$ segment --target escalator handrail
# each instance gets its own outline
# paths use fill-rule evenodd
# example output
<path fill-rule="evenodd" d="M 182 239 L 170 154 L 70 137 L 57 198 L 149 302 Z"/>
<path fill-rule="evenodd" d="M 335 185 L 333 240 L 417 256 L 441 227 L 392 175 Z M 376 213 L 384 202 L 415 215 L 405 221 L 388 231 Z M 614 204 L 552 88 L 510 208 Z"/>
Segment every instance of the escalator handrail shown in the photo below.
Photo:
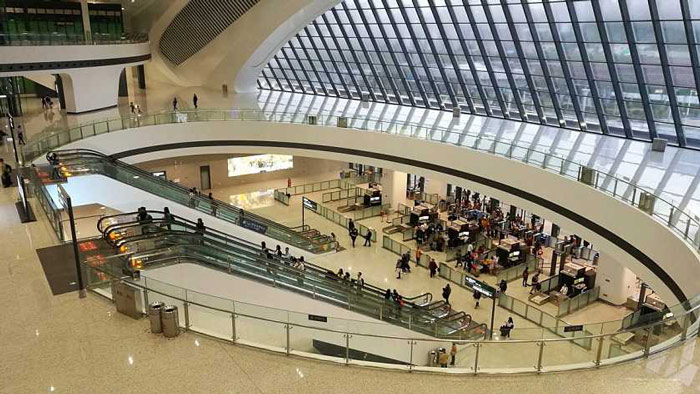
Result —
<path fill-rule="evenodd" d="M 118 223 L 108 226 L 102 231 L 105 238 L 110 243 L 107 234 L 117 228 L 128 226 L 142 226 L 157 223 L 162 223 L 163 225 L 174 224 L 196 230 L 196 223 L 176 215 L 172 215 L 174 220 L 171 223 L 163 219 L 154 219 L 149 223 L 141 223 L 137 221 Z M 238 243 L 244 246 L 252 249 L 258 253 L 260 250 L 260 245 L 256 245 L 248 241 L 214 229 L 206 227 L 206 235 L 212 235 L 212 233 L 218 237 L 234 243 Z M 112 215 L 101 218 L 98 222 L 98 230 L 102 227 L 103 220 L 107 220 L 119 216 L 136 216 L 137 212 L 131 213 Z M 306 261 L 304 263 L 307 268 L 310 267 L 322 272 L 327 273 L 332 271 L 316 265 L 310 262 Z M 383 294 L 385 290 L 365 282 L 365 286 L 369 287 Z M 146 210 L 147 213 L 164 216 L 164 211 Z M 177 223 L 179 221 L 186 223 L 188 226 Z M 268 248 L 271 253 L 272 249 Z"/>
<path fill-rule="evenodd" d="M 111 164 L 124 170 L 131 172 L 164 186 L 176 192 L 188 195 L 189 191 L 186 187 L 154 176 L 152 174 L 137 167 L 129 165 L 113 158 L 96 151 L 87 149 L 77 149 L 73 150 L 58 150 L 47 153 L 47 161 L 52 153 L 57 153 L 59 160 L 59 164 L 61 155 L 76 156 L 81 160 L 85 160 L 85 156 L 93 156 L 94 159 L 101 161 L 107 161 Z M 218 209 L 231 211 L 240 217 L 244 211 L 244 215 L 256 221 L 278 229 L 284 233 L 289 235 L 290 239 L 300 238 L 309 244 L 313 247 L 319 248 L 326 243 L 319 243 L 302 236 L 302 235 L 290 228 L 256 214 L 241 209 L 225 202 L 215 199 L 211 199 L 195 194 L 194 199 L 200 203 L 204 202 L 208 204 L 216 203 Z"/>
<path fill-rule="evenodd" d="M 277 260 L 270 260 L 264 259 L 258 254 L 248 252 L 249 256 L 246 260 L 250 262 L 247 266 L 258 266 L 262 271 L 272 267 L 274 272 L 281 272 L 297 276 L 301 275 L 307 280 L 314 283 L 322 288 L 337 294 L 347 294 L 349 298 L 356 294 L 357 290 L 361 289 L 365 296 L 355 297 L 355 302 L 362 300 L 381 305 L 386 310 L 392 310 L 395 306 L 394 302 L 386 300 L 383 295 L 365 287 L 359 288 L 334 278 L 334 274 L 330 272 L 332 280 L 322 272 L 316 272 L 314 277 L 306 276 L 309 271 L 300 271 Z M 231 253 L 228 248 L 211 245 L 201 245 L 198 240 L 192 243 L 176 245 L 176 247 L 160 248 L 153 250 L 142 250 L 138 252 L 128 253 L 121 255 L 128 258 L 138 258 L 158 256 L 165 253 L 177 253 L 189 259 L 196 256 L 189 254 L 187 247 L 196 247 L 205 256 L 215 260 L 219 260 L 222 256 L 211 255 L 206 252 L 212 250 L 216 252 Z M 428 326 L 434 319 L 419 308 L 407 308 L 405 312 L 413 316 L 413 323 L 422 322 Z M 154 238 L 173 233 L 171 231 L 162 233 L 151 233 L 143 235 L 143 239 Z M 177 232 L 177 235 L 193 238 L 197 238 L 195 234 L 184 232 Z M 149 261 L 145 259 L 144 264 L 149 266 Z M 454 328 L 439 322 L 447 328 Z"/>
<path fill-rule="evenodd" d="M 131 222 L 127 223 L 120 223 L 110 226 L 105 229 L 104 235 L 107 242 L 118 247 L 131 242 L 137 242 L 150 239 L 159 236 L 164 236 L 170 234 L 185 236 L 193 238 L 199 236 L 196 232 L 196 227 L 188 223 L 184 224 L 174 221 L 169 221 L 161 219 L 154 219 L 153 221 L 146 223 Z M 153 226 L 158 226 L 160 225 L 164 226 L 168 225 L 177 226 L 192 230 L 191 232 L 176 230 L 169 230 L 151 233 L 149 232 L 134 236 L 118 238 L 115 243 L 112 243 L 107 234 L 116 229 L 114 228 Z M 330 277 L 337 278 L 335 273 L 332 271 L 305 261 L 304 264 L 306 269 L 317 273 L 319 277 L 329 278 Z M 205 235 L 209 237 L 208 241 L 212 242 L 211 238 L 218 239 L 220 244 L 230 248 L 233 245 L 237 245 L 237 239 L 227 238 L 225 233 L 214 234 L 210 234 L 207 228 Z M 260 259 L 261 250 L 252 243 L 247 243 L 243 245 L 238 245 L 247 248 L 240 253 L 246 252 L 250 257 Z M 384 298 L 384 290 L 365 282 L 363 289 L 365 291 L 371 291 L 375 296 Z M 291 267 L 291 260 L 274 255 L 274 262 L 281 267 Z M 265 260 L 266 265 L 270 263 L 266 258 Z M 160 227 L 162 231 L 165 228 Z M 281 265 L 276 262 L 282 262 Z"/>

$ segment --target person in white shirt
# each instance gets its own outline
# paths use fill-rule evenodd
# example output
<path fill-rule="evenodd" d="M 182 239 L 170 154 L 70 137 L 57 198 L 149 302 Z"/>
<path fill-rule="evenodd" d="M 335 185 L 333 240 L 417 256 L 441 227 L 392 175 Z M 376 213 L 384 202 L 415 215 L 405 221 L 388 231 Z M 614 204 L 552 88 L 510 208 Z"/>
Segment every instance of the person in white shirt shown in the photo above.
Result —
<path fill-rule="evenodd" d="M 566 296 L 568 293 L 568 287 L 565 283 L 560 290 L 559 293 Z"/>
<path fill-rule="evenodd" d="M 467 246 L 467 250 L 466 248 L 467 253 L 471 253 L 472 252 L 474 248 L 472 243 L 469 243 Z"/>

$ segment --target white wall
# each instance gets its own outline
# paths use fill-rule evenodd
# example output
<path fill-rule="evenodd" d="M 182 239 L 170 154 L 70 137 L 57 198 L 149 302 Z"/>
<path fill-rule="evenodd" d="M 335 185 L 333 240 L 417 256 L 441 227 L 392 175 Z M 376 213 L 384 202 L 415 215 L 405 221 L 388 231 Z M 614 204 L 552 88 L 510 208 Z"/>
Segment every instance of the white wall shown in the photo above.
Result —
<path fill-rule="evenodd" d="M 351 340 L 351 348 L 405 362 L 409 361 L 409 347 L 405 339 L 386 339 L 356 334 L 380 335 L 404 338 L 431 339 L 428 336 L 363 315 L 326 302 L 285 290 L 269 286 L 194 264 L 184 263 L 143 271 L 142 276 L 200 293 L 237 301 L 235 308 L 238 313 L 281 321 L 288 321 L 305 326 L 356 333 Z M 244 340 L 259 340 L 265 345 L 281 342 L 275 339 L 284 337 L 284 327 L 245 318 L 237 320 L 240 327 L 244 321 L 248 329 L 244 333 L 239 326 L 238 333 Z M 301 351 L 311 351 L 311 338 L 345 347 L 345 340 L 342 333 L 333 333 L 296 327 L 292 329 L 291 340 L 296 343 L 305 343 L 305 348 Z M 421 342 L 414 346 L 416 361 L 422 362 L 429 351 L 437 347 L 449 347 L 448 342 Z M 209 327 L 219 327 L 222 333 L 230 328 L 230 319 L 218 322 L 212 318 L 209 324 L 199 324 Z M 308 321 L 308 314 L 324 316 L 329 317 L 327 322 Z M 198 326 L 196 320 L 209 317 L 197 315 L 192 317 L 193 325 Z M 252 332 L 257 324 L 259 333 Z"/>
<path fill-rule="evenodd" d="M 340 2 L 340 0 L 266 0 L 260 1 L 203 48 L 183 63 L 177 66 L 172 64 L 160 54 L 158 47 L 161 36 L 171 21 L 188 1 L 174 0 L 155 20 L 148 35 L 152 41 L 153 62 L 149 67 L 149 75 L 182 86 L 207 86 L 218 89 L 224 84 L 228 84 L 230 90 L 240 93 L 253 92 L 257 90 L 256 80 L 262 69 L 287 41 L 321 14 Z"/>
<path fill-rule="evenodd" d="M 321 151 L 313 147 L 286 148 L 270 147 L 264 149 L 269 153 L 283 153 L 351 162 L 358 162 L 406 172 L 417 173 L 476 190 L 540 215 L 581 236 L 641 277 L 669 304 L 677 303 L 676 296 L 652 270 L 611 240 L 563 214 L 495 186 L 490 186 L 457 176 L 372 157 L 372 151 L 407 160 L 414 159 L 494 180 L 542 198 L 578 214 L 618 236 L 646 255 L 676 283 L 688 297 L 700 293 L 700 259 L 697 253 L 663 224 L 633 207 L 578 182 L 517 161 L 447 144 L 430 142 L 396 135 L 330 127 L 242 121 L 220 122 L 211 121 L 153 126 L 105 134 L 70 144 L 65 147 L 94 149 L 110 154 L 143 147 L 190 141 L 195 133 L 199 141 L 221 141 L 234 140 L 244 144 L 246 140 L 267 142 L 303 143 L 342 149 L 356 149 L 349 153 Z M 246 146 L 229 147 L 220 142 L 214 146 L 203 148 L 188 148 L 165 152 L 150 153 L 128 158 L 128 162 L 136 162 L 180 155 L 260 151 L 260 143 L 252 142 Z"/>
<path fill-rule="evenodd" d="M 81 69 L 60 73 L 63 87 L 66 110 L 69 113 L 79 113 L 92 111 L 116 106 L 118 103 L 119 81 L 120 73 L 124 68 L 123 64 L 122 65 L 110 66 Z"/>
<path fill-rule="evenodd" d="M 383 173 L 382 180 L 383 203 L 390 203 L 393 210 L 394 209 L 398 209 L 400 203 L 405 203 L 407 183 L 407 174 L 404 172 L 392 170 L 387 170 L 385 169 Z"/>

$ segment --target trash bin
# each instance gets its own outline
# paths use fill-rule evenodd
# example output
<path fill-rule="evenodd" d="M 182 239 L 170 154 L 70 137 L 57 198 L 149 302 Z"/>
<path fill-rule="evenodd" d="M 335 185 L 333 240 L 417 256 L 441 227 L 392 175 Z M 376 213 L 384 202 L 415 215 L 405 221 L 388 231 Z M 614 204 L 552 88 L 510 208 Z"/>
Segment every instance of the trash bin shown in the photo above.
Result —
<path fill-rule="evenodd" d="M 435 350 L 430 350 L 428 358 L 429 356 L 428 365 L 429 367 L 433 367 L 437 366 L 437 351 Z"/>
<path fill-rule="evenodd" d="M 162 333 L 161 313 L 162 309 L 165 305 L 163 302 L 154 302 L 149 305 L 148 311 L 148 315 L 150 323 L 151 333 Z"/>
<path fill-rule="evenodd" d="M 179 324 L 178 307 L 170 305 L 162 308 L 161 311 L 161 316 L 162 330 L 165 337 L 171 338 L 175 337 L 179 335 Z"/>

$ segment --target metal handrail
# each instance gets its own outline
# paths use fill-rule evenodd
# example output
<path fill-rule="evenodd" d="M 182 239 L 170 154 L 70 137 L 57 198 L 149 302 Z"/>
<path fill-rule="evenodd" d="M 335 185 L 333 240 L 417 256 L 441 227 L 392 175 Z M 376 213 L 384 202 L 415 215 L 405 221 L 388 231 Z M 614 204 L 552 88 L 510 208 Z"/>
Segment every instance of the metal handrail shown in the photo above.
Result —
<path fill-rule="evenodd" d="M 79 149 L 75 150 L 56 151 L 57 157 L 62 166 L 65 164 L 70 166 L 69 161 L 77 161 L 79 165 L 87 165 L 91 160 L 101 165 L 112 165 L 120 169 L 129 173 L 137 174 L 137 177 L 167 188 L 183 196 L 188 195 L 188 190 L 183 186 L 152 175 L 148 172 L 136 167 L 111 158 L 99 152 L 86 149 Z M 214 203 L 217 207 L 217 212 L 221 212 L 228 211 L 238 218 L 243 216 L 276 229 L 288 236 L 290 240 L 280 240 L 282 241 L 293 241 L 299 248 L 301 244 L 308 244 L 310 251 L 315 253 L 324 251 L 324 249 L 330 250 L 330 245 L 331 241 L 324 243 L 303 237 L 297 232 L 292 230 L 285 226 L 264 217 L 248 212 L 219 200 L 198 196 L 192 197 L 198 204 L 203 202 L 209 204 Z M 92 168 L 91 171 L 96 171 L 102 174 L 99 168 Z M 231 220 L 222 216 L 220 219 L 232 222 Z M 241 225 L 240 221 L 233 224 Z"/>
<path fill-rule="evenodd" d="M 114 45 L 144 43 L 149 41 L 148 33 L 123 33 L 119 35 L 93 33 L 90 41 L 82 34 L 61 34 L 57 32 L 49 33 L 21 32 L 23 33 L 0 33 L 0 46 L 23 46 L 66 45 Z"/>

